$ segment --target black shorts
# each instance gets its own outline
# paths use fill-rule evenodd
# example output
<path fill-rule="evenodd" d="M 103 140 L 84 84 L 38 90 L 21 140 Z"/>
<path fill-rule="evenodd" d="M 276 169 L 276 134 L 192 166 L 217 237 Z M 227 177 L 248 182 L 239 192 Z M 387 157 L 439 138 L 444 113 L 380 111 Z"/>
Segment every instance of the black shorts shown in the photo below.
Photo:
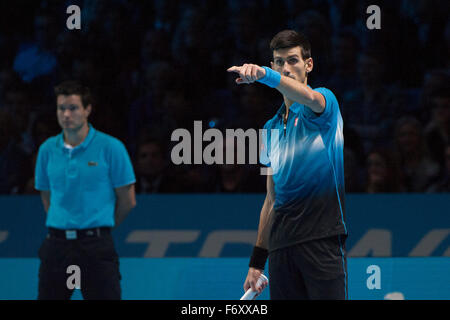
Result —
<path fill-rule="evenodd" d="M 333 237 L 309 241 L 273 251 L 269 256 L 269 279 L 270 297 L 274 300 L 344 300 L 348 299 L 348 286 L 347 263 L 345 247 L 346 236 L 335 236 Z"/>
<path fill-rule="evenodd" d="M 69 300 L 74 290 L 69 288 L 67 284 L 69 278 L 73 274 L 73 271 L 68 273 L 68 267 L 72 265 L 78 266 L 80 271 L 80 276 L 81 292 L 85 300 L 101 300 L 110 299 L 117 300 L 121 299 L 121 289 L 120 284 L 121 276 L 119 270 L 119 260 L 110 233 L 99 237 L 88 237 L 74 240 L 70 240 L 52 237 L 45 239 L 39 250 L 39 257 L 41 261 L 39 272 L 38 300 Z"/>

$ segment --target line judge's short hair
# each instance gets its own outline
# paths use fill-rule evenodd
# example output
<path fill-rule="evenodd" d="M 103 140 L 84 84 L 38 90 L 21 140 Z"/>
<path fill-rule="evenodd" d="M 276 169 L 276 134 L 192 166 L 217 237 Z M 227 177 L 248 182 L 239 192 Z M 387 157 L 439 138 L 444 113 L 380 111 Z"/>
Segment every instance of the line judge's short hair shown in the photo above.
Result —
<path fill-rule="evenodd" d="M 307 59 L 311 57 L 311 47 L 310 43 L 304 34 L 297 32 L 294 30 L 283 30 L 274 36 L 270 43 L 270 49 L 273 51 L 281 49 L 291 48 L 299 46 L 301 48 L 302 58 L 303 60 Z"/>
<path fill-rule="evenodd" d="M 91 94 L 90 89 L 78 81 L 74 80 L 70 80 L 62 82 L 54 87 L 54 93 L 57 98 L 60 95 L 80 95 L 81 99 L 84 109 L 85 108 L 92 103 L 92 98 Z"/>

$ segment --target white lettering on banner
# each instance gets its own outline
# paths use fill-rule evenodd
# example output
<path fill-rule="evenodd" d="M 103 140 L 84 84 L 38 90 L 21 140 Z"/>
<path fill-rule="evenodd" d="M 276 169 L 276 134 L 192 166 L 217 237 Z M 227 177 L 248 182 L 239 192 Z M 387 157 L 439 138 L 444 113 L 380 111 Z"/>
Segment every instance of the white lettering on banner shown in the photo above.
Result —
<path fill-rule="evenodd" d="M 0 231 L 0 243 L 5 242 L 9 235 L 9 232 L 7 231 Z"/>
<path fill-rule="evenodd" d="M 66 25 L 69 30 L 73 30 L 75 29 L 80 30 L 81 28 L 81 10 L 79 6 L 75 5 L 72 5 L 67 8 L 66 12 L 67 14 L 71 14 L 72 15 L 68 17 L 66 21 Z"/>
<path fill-rule="evenodd" d="M 450 257 L 450 248 L 449 246 L 442 256 L 449 257 Z"/>
<path fill-rule="evenodd" d="M 214 231 L 209 234 L 199 254 L 199 257 L 219 257 L 222 250 L 225 245 L 229 243 L 247 243 L 253 246 L 255 244 L 257 236 L 257 231 L 240 230 L 222 231 Z"/>
<path fill-rule="evenodd" d="M 66 272 L 67 274 L 71 274 L 68 278 L 66 282 L 67 288 L 71 290 L 76 289 L 80 289 L 81 287 L 81 271 L 79 266 L 77 265 L 71 265 L 67 267 Z"/>
<path fill-rule="evenodd" d="M 178 231 L 174 230 L 137 230 L 130 233 L 127 237 L 126 242 L 131 243 L 148 243 L 148 246 L 144 254 L 144 257 L 164 257 L 166 252 L 168 248 L 171 243 L 189 243 L 194 242 L 198 237 L 201 231 L 193 230 L 182 230 Z"/>
<path fill-rule="evenodd" d="M 384 300 L 405 300 L 403 293 L 399 292 L 392 292 L 390 293 L 389 293 L 384 296 Z"/>
<path fill-rule="evenodd" d="M 371 256 L 376 257 L 388 257 L 392 255 L 391 249 L 392 247 L 392 232 L 386 229 L 370 229 L 351 249 L 348 254 L 349 257 L 361 257 L 368 256 L 371 252 Z"/>
<path fill-rule="evenodd" d="M 423 237 L 413 250 L 409 254 L 410 257 L 431 256 L 434 250 L 439 246 L 441 242 L 445 240 L 450 233 L 450 229 L 433 229 Z M 450 252 L 450 248 L 449 247 L 443 256 L 447 256 Z"/>
<path fill-rule="evenodd" d="M 379 266 L 377 265 L 371 265 L 367 267 L 366 272 L 367 274 L 371 274 L 368 278 L 366 282 L 367 288 L 370 290 L 377 289 L 381 289 L 381 270 Z"/>
<path fill-rule="evenodd" d="M 145 257 L 165 257 L 170 244 L 179 243 L 194 243 L 199 237 L 201 230 L 135 230 L 129 233 L 125 241 L 128 243 L 149 243 L 143 255 Z M 197 257 L 220 257 L 223 249 L 228 243 L 235 244 L 254 245 L 256 238 L 257 230 L 213 230 L 208 233 L 203 243 L 196 243 L 195 246 L 200 248 Z M 392 257 L 392 231 L 385 229 L 370 229 L 348 250 L 348 257 Z M 434 229 L 429 232 L 423 237 L 409 254 L 410 257 L 421 256 L 431 256 L 436 250 L 450 234 L 450 229 Z M 442 256 L 450 256 L 450 247 L 439 253 L 438 254 Z M 0 232 L 0 243 L 2 240 L 2 233 L 6 237 L 5 232 Z"/>
<path fill-rule="evenodd" d="M 375 5 L 369 5 L 366 11 L 367 14 L 371 14 L 372 15 L 368 17 L 366 21 L 366 25 L 369 30 L 377 29 L 381 29 L 381 10 L 379 6 Z"/>

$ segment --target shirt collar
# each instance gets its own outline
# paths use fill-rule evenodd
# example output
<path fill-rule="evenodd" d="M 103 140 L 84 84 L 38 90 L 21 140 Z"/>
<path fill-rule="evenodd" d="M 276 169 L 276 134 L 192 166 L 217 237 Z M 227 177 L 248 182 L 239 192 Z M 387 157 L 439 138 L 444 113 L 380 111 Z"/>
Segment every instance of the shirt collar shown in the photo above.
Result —
<path fill-rule="evenodd" d="M 303 105 L 300 104 L 296 102 L 295 102 L 290 106 L 289 111 L 294 113 L 297 114 L 299 113 L 301 108 Z M 284 101 L 277 113 L 278 115 L 282 117 L 284 116 L 286 111 L 285 105 Z M 307 86 L 310 88 L 311 88 L 308 84 Z"/>
<path fill-rule="evenodd" d="M 81 148 L 83 149 L 87 148 L 87 147 L 92 140 L 95 135 L 96 130 L 93 127 L 89 122 L 89 130 L 88 134 L 82 143 L 73 149 L 77 149 Z M 64 134 L 65 133 L 61 132 L 57 141 L 58 145 L 58 147 L 63 148 L 64 148 Z"/>
<path fill-rule="evenodd" d="M 292 113 L 298 114 L 299 113 L 302 106 L 302 105 L 296 102 L 295 102 L 290 106 L 289 111 L 290 112 L 294 112 Z M 283 117 L 285 115 L 286 111 L 285 103 L 283 102 L 280 108 L 277 112 L 277 114 L 281 117 Z"/>

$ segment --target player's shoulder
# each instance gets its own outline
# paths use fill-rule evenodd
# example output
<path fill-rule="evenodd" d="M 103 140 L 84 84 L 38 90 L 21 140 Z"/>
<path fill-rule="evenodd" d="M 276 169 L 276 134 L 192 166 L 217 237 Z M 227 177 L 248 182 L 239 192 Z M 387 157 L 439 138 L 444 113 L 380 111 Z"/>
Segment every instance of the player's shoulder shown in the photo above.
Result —
<path fill-rule="evenodd" d="M 330 99 L 337 103 L 337 99 L 336 96 L 331 89 L 324 87 L 316 87 L 318 88 L 314 88 L 313 90 L 318 92 L 322 94 L 327 100 Z"/>

